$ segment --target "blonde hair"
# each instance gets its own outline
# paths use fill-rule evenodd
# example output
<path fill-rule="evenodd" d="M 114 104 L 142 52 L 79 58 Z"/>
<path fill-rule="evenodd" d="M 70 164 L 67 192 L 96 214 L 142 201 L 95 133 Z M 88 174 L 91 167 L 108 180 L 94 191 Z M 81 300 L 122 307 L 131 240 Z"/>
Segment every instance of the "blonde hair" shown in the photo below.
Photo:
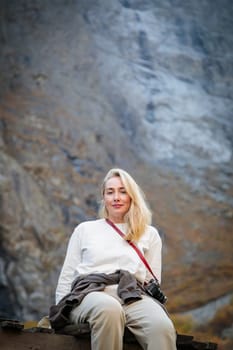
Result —
<path fill-rule="evenodd" d="M 145 200 L 145 196 L 141 189 L 132 177 L 125 171 L 118 168 L 114 168 L 109 170 L 104 179 L 102 185 L 102 200 L 101 205 L 99 211 L 99 216 L 102 218 L 108 218 L 108 213 L 103 198 L 107 181 L 113 177 L 120 177 L 126 191 L 131 198 L 131 202 L 129 211 L 125 214 L 124 220 L 128 225 L 128 229 L 126 233 L 125 239 L 134 241 L 138 241 L 145 231 L 147 226 L 151 224 L 152 214 Z"/>

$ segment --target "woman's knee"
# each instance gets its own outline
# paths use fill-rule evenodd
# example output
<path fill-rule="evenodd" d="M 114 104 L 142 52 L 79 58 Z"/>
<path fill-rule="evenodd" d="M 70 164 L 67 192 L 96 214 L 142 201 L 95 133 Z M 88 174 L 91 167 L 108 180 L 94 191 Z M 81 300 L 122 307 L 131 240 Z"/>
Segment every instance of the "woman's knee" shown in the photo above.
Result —
<path fill-rule="evenodd" d="M 108 296 L 100 303 L 98 303 L 93 316 L 99 318 L 99 317 L 103 318 L 106 322 L 111 321 L 112 323 L 115 319 L 117 321 L 120 320 L 124 320 L 125 318 L 124 311 L 121 305 L 115 298 Z"/>
<path fill-rule="evenodd" d="M 160 319 L 158 323 L 158 321 L 152 325 L 151 330 L 154 334 L 155 331 L 157 334 L 164 335 L 175 335 L 175 329 L 173 324 L 170 318 L 166 315 L 166 316 Z"/>
<path fill-rule="evenodd" d="M 89 322 L 90 323 L 98 321 L 99 322 L 112 322 L 116 321 L 121 320 L 121 322 L 125 322 L 125 318 L 124 311 L 120 303 L 114 298 L 104 293 L 100 292 L 94 292 L 87 295 L 83 300 L 79 306 L 74 309 L 71 313 L 71 321 L 75 323 Z"/>

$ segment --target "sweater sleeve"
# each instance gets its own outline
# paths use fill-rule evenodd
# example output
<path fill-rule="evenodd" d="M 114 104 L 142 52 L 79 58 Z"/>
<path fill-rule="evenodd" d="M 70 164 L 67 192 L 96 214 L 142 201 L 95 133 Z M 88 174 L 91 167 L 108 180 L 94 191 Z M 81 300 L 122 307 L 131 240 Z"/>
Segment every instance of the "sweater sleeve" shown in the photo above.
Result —
<path fill-rule="evenodd" d="M 159 234 L 156 228 L 152 227 L 150 227 L 151 233 L 150 237 L 149 248 L 145 253 L 145 257 L 147 260 L 154 274 L 160 283 L 161 282 L 161 278 L 162 258 L 162 242 Z M 147 271 L 146 278 L 146 282 L 148 282 L 153 276 L 149 273 L 151 272 Z"/>
<path fill-rule="evenodd" d="M 56 290 L 56 304 L 67 294 L 69 293 L 71 289 L 71 285 L 73 281 L 76 276 L 75 274 L 77 270 L 77 268 L 81 260 L 81 254 L 80 237 L 81 225 L 80 225 L 78 226 L 77 226 L 72 234 L 70 239 L 68 245 L 64 262 L 63 266 L 60 273 Z"/>

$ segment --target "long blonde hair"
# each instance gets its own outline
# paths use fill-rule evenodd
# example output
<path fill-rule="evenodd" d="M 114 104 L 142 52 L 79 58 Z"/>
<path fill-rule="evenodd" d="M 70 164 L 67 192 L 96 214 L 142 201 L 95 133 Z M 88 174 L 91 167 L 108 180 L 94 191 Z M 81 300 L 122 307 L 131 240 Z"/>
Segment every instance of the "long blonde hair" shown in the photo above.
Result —
<path fill-rule="evenodd" d="M 107 181 L 113 177 L 120 177 L 126 191 L 131 198 L 131 202 L 129 211 L 125 214 L 124 220 L 128 225 L 128 229 L 126 233 L 125 239 L 134 241 L 138 241 L 145 231 L 147 226 L 151 224 L 152 214 L 145 200 L 145 196 L 141 189 L 132 177 L 124 169 L 114 168 L 109 170 L 104 179 L 102 185 L 102 200 L 101 205 L 99 211 L 99 216 L 102 218 L 108 218 L 108 213 L 103 198 Z"/>

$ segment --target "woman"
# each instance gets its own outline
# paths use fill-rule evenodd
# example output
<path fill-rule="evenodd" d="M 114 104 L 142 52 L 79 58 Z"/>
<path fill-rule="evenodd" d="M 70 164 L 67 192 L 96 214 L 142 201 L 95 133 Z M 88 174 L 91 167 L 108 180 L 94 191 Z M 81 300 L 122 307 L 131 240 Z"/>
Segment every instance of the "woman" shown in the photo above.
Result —
<path fill-rule="evenodd" d="M 164 308 L 158 301 L 142 292 L 143 286 L 153 277 L 128 241 L 134 242 L 146 258 L 158 280 L 161 280 L 161 240 L 157 230 L 150 225 L 151 219 L 151 213 L 146 204 L 142 191 L 131 176 L 125 171 L 121 169 L 111 169 L 107 174 L 103 182 L 102 191 L 102 202 L 100 210 L 100 219 L 81 223 L 75 229 L 70 239 L 65 260 L 60 275 L 56 291 L 56 304 L 61 305 L 69 298 L 69 305 L 73 305 L 69 312 L 69 321 L 78 325 L 85 322 L 89 323 L 91 330 L 91 342 L 93 350 L 122 350 L 124 329 L 126 327 L 133 333 L 144 350 L 176 350 L 176 332 Z M 123 239 L 109 223 L 113 223 L 126 235 Z"/>

